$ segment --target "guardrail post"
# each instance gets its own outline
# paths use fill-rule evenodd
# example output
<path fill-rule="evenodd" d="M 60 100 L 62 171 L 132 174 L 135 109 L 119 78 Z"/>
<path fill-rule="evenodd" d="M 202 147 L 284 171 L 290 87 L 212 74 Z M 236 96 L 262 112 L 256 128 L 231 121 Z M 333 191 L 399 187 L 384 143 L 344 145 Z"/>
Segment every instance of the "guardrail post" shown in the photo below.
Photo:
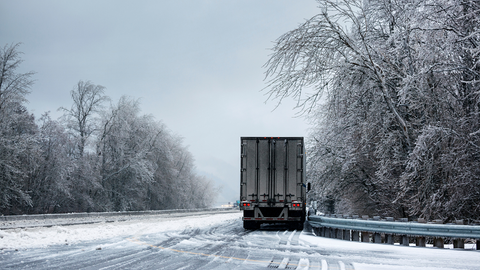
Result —
<path fill-rule="evenodd" d="M 359 241 L 359 232 L 357 231 L 352 230 L 352 241 L 360 242 Z"/>
<path fill-rule="evenodd" d="M 434 238 L 434 246 L 438 248 L 444 248 L 444 239 L 442 238 Z"/>
<path fill-rule="evenodd" d="M 455 248 L 464 249 L 464 239 L 453 239 L 453 247 Z"/>
<path fill-rule="evenodd" d="M 416 240 L 416 246 L 421 247 L 426 247 L 426 241 L 425 237 L 417 237 Z"/>
<path fill-rule="evenodd" d="M 402 235 L 402 243 L 400 243 L 404 246 L 409 246 L 409 237 L 406 235 Z"/>
<path fill-rule="evenodd" d="M 343 235 L 342 239 L 345 240 L 350 241 L 350 230 L 343 230 Z"/>
<path fill-rule="evenodd" d="M 325 229 L 324 227 L 325 237 L 330 238 L 331 238 L 331 228 L 325 227 Z"/>
<path fill-rule="evenodd" d="M 394 243 L 394 238 L 393 234 L 385 234 L 385 241 L 388 245 L 389 244 L 393 245 Z"/>
<path fill-rule="evenodd" d="M 381 234 L 376 232 L 374 233 L 373 234 L 373 243 L 380 243 L 382 242 L 381 235 Z"/>
<path fill-rule="evenodd" d="M 336 232 L 336 238 L 339 239 L 343 240 L 343 234 L 344 230 L 342 229 L 337 229 Z"/>
<path fill-rule="evenodd" d="M 366 232 L 362 231 L 361 234 L 361 242 L 370 242 L 369 233 L 370 232 Z"/>

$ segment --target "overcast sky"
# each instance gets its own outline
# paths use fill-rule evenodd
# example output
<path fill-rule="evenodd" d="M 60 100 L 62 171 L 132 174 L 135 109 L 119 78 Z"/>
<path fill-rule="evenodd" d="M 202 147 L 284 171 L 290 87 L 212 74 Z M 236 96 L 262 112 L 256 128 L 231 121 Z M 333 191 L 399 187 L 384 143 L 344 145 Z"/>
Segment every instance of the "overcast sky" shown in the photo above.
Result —
<path fill-rule="evenodd" d="M 88 1 L 0 0 L 0 46 L 21 42 L 19 50 L 23 52 L 23 63 L 20 72 L 35 71 L 34 81 L 27 108 L 38 117 L 47 110 L 55 118 L 59 116 L 58 108 L 71 106 L 70 92 L 79 80 L 87 80 L 106 87 L 106 93 L 115 103 L 123 95 L 140 99 L 143 114 L 150 114 L 167 125 L 172 132 L 181 135 L 195 158 L 198 171 L 224 186 L 218 204 L 236 200 L 239 195 L 240 136 L 307 136 L 309 126 L 304 119 L 296 117 L 295 100 L 285 100 L 275 111 L 276 101 L 267 101 L 266 91 L 261 91 L 266 85 L 263 66 L 268 59 L 275 40 L 286 32 L 293 29 L 319 12 L 316 0 L 222 0 Z"/>

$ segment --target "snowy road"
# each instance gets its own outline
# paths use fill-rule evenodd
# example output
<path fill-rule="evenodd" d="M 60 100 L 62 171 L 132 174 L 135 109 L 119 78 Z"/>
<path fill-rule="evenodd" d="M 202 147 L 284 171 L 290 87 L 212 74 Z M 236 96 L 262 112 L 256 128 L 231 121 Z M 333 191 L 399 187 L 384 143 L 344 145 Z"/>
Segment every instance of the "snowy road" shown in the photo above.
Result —
<path fill-rule="evenodd" d="M 350 242 L 316 237 L 306 232 L 290 230 L 279 225 L 263 226 L 260 230 L 246 231 L 242 228 L 241 213 L 212 213 L 212 215 L 174 218 L 154 218 L 146 220 L 60 227 L 8 230 L 0 231 L 0 269 L 268 269 L 272 268 L 285 269 L 470 269 L 480 269 L 480 252 L 476 251 L 444 250 L 432 248 L 421 248 Z"/>

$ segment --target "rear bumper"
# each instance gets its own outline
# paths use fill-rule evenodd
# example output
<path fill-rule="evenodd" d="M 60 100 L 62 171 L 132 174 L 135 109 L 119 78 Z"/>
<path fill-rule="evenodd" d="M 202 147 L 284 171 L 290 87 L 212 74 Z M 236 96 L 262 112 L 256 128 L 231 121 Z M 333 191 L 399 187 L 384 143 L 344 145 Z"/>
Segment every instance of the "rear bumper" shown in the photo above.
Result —
<path fill-rule="evenodd" d="M 299 210 L 295 209 L 290 209 L 287 207 L 280 208 L 278 207 L 254 207 L 254 210 L 244 210 L 244 214 L 242 220 L 245 221 L 253 221 L 261 223 L 274 222 L 300 222 L 304 221 L 305 217 L 305 211 L 302 209 Z"/>
<path fill-rule="evenodd" d="M 242 220 L 253 221 L 267 221 L 276 222 L 295 221 L 301 221 L 301 217 L 290 217 L 286 218 L 270 217 L 243 217 Z"/>

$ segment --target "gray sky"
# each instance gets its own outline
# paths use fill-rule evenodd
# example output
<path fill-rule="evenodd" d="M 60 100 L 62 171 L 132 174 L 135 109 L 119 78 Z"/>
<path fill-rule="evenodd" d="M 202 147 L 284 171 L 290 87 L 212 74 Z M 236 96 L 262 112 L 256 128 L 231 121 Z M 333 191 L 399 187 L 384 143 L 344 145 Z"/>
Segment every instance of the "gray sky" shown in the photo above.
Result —
<path fill-rule="evenodd" d="M 34 82 L 27 106 L 37 117 L 49 110 L 54 118 L 59 116 L 58 108 L 62 106 L 68 107 L 72 104 L 69 93 L 79 80 L 87 80 L 106 87 L 106 93 L 115 103 L 122 94 L 140 99 L 143 114 L 150 114 L 167 125 L 171 131 L 182 136 L 195 158 L 198 171 L 223 185 L 223 191 L 218 203 L 238 200 L 240 136 L 307 136 L 308 124 L 303 118 L 296 118 L 295 101 L 286 99 L 275 111 L 276 101 L 266 101 L 263 65 L 268 59 L 274 41 L 284 33 L 296 27 L 319 12 L 316 0 L 221 0 L 89 1 L 0 0 L 0 47 L 12 43 L 23 42 L 19 49 L 24 53 L 20 72 L 35 71 Z"/>

